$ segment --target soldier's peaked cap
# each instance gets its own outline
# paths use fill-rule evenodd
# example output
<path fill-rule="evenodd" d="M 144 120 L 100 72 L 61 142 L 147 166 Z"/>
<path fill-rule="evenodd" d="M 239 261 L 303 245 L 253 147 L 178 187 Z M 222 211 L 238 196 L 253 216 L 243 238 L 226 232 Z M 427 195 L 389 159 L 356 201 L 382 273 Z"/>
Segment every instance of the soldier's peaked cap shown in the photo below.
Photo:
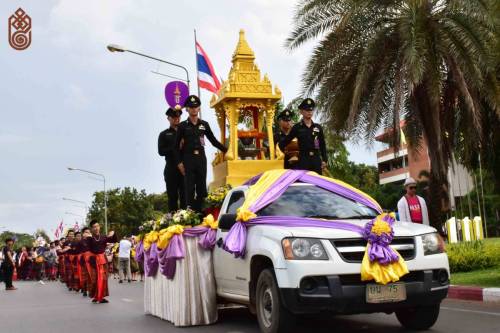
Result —
<path fill-rule="evenodd" d="M 168 110 L 164 113 L 168 116 L 173 117 L 177 117 L 181 116 L 183 110 L 179 109 L 168 108 Z"/>
<path fill-rule="evenodd" d="M 293 116 L 293 112 L 287 109 L 284 109 L 283 111 L 278 114 L 278 119 L 286 120 L 290 120 Z"/>
<path fill-rule="evenodd" d="M 309 98 L 307 98 L 303 100 L 298 107 L 301 110 L 312 110 L 314 109 L 316 105 L 313 99 Z"/>
<path fill-rule="evenodd" d="M 201 101 L 198 96 L 194 95 L 189 95 L 185 101 L 184 106 L 185 107 L 198 107 L 201 105 Z"/>

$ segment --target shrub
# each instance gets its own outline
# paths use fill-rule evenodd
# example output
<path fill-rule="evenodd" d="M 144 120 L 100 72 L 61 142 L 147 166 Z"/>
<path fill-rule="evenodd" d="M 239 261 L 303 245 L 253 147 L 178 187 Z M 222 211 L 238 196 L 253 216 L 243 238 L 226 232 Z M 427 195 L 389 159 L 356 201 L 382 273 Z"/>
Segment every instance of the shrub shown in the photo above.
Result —
<path fill-rule="evenodd" d="M 489 243 L 485 245 L 484 241 L 475 241 L 471 242 L 465 242 L 448 245 L 447 250 L 451 272 L 464 272 L 493 267 L 500 264 L 500 244 Z"/>

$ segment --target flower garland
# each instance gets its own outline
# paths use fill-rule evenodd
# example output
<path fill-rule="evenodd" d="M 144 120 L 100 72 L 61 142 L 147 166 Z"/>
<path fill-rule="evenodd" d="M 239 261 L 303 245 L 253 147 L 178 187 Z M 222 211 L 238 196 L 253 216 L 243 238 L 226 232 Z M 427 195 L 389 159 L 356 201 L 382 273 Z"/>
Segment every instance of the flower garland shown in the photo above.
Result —
<path fill-rule="evenodd" d="M 206 208 L 220 208 L 222 205 L 225 198 L 227 194 L 231 189 L 231 185 L 228 184 L 220 187 L 216 188 L 208 193 L 208 195 L 205 200 L 205 204 Z"/>

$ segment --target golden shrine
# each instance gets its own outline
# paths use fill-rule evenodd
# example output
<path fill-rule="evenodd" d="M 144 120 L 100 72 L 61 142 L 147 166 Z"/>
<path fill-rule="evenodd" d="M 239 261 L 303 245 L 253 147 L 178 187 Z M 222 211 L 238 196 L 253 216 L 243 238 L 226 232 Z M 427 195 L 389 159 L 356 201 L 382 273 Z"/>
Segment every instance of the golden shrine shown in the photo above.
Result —
<path fill-rule="evenodd" d="M 240 30 L 238 43 L 232 57 L 232 66 L 227 80 L 223 81 L 217 95 L 213 95 L 210 105 L 215 110 L 221 133 L 221 142 L 229 147 L 226 154 L 219 152 L 212 163 L 214 181 L 209 185 L 212 188 L 228 184 L 235 186 L 241 185 L 246 180 L 262 172 L 272 169 L 283 168 L 283 159 L 277 159 L 273 134 L 273 126 L 275 111 L 275 105 L 281 98 L 281 92 L 275 84 L 274 88 L 267 75 L 261 78 L 261 73 L 255 62 L 255 54 L 246 41 L 244 31 Z"/>

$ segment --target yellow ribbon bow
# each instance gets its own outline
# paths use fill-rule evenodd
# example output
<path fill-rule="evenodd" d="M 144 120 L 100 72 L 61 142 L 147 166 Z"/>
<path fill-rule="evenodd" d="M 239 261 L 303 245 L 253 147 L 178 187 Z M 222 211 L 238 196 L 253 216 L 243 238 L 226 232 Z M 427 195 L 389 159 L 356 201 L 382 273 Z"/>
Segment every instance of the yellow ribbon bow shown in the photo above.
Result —
<path fill-rule="evenodd" d="M 151 247 L 151 245 L 157 241 L 158 239 L 159 234 L 158 231 L 152 231 L 145 235 L 143 243 L 144 245 L 144 249 L 147 250 Z"/>
<path fill-rule="evenodd" d="M 178 225 L 173 225 L 161 230 L 160 230 L 158 239 L 157 246 L 160 249 L 164 249 L 168 246 L 171 239 L 175 234 L 182 234 L 184 230 L 184 226 L 176 224 Z"/>
<path fill-rule="evenodd" d="M 253 218 L 257 217 L 257 215 L 249 210 L 247 209 L 238 208 L 237 211 L 237 215 L 236 219 L 237 221 L 246 222 Z"/>
<path fill-rule="evenodd" d="M 218 221 L 215 220 L 212 214 L 210 214 L 205 217 L 204 217 L 201 225 L 204 226 L 209 227 L 212 229 L 217 229 L 218 227 Z"/>

